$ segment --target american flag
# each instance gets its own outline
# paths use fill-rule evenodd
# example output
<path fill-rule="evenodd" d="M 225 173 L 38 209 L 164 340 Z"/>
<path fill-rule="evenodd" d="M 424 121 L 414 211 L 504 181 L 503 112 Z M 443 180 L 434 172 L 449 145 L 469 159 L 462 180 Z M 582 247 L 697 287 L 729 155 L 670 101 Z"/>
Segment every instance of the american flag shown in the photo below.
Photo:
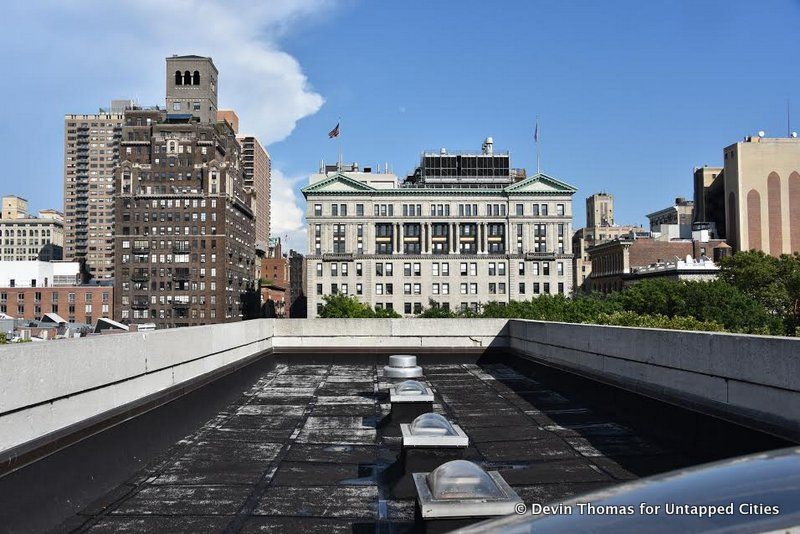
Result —
<path fill-rule="evenodd" d="M 538 121 L 537 119 L 535 127 L 534 138 L 535 142 L 538 142 Z M 338 124 L 337 127 L 338 129 Z"/>
<path fill-rule="evenodd" d="M 334 129 L 331 130 L 328 134 L 329 138 L 334 138 L 339 136 L 340 130 L 340 125 L 338 122 Z"/>

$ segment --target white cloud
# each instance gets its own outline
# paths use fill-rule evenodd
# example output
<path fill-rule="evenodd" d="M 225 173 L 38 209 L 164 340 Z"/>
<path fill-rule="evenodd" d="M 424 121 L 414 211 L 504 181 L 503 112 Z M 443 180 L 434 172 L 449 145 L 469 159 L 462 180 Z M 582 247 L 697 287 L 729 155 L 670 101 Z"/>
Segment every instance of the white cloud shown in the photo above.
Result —
<path fill-rule="evenodd" d="M 273 169 L 272 174 L 271 207 L 270 214 L 271 234 L 282 239 L 284 251 L 292 249 L 305 253 L 307 246 L 307 229 L 305 225 L 304 210 L 299 203 L 295 191 L 299 182 L 306 177 L 297 177 L 287 178 L 281 171 Z"/>
<path fill-rule="evenodd" d="M 292 133 L 298 121 L 317 112 L 324 103 L 323 97 L 313 90 L 298 61 L 280 48 L 280 38 L 301 27 L 302 22 L 326 15 L 334 6 L 336 0 L 171 0 L 140 0 L 121 2 L 88 0 L 81 2 L 55 2 L 30 3 L 20 6 L 2 41 L 17 48 L 19 37 L 14 30 L 21 28 L 30 47 L 25 53 L 42 59 L 42 66 L 30 71 L 30 77 L 39 77 L 69 65 L 70 83 L 81 85 L 81 91 L 70 99 L 70 107 L 63 113 L 90 112 L 116 98 L 133 98 L 143 105 L 164 105 L 165 58 L 173 54 L 194 54 L 212 57 L 219 71 L 219 109 L 235 109 L 240 119 L 240 132 L 257 136 L 264 146 L 284 139 Z M 301 250 L 306 248 L 304 218 L 295 190 L 298 179 L 288 179 L 273 166 L 271 223 L 274 235 L 289 235 L 289 246 Z M 73 103 L 76 96 L 90 105 L 89 110 Z"/>

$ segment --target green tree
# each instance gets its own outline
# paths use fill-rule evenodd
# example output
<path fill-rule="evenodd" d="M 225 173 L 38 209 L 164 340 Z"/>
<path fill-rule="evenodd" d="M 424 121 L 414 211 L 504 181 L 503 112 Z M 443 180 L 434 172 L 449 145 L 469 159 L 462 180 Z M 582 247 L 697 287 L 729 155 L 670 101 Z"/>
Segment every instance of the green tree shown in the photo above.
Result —
<path fill-rule="evenodd" d="M 726 281 L 751 297 L 783 321 L 784 334 L 797 335 L 797 330 L 800 325 L 800 254 L 784 255 L 777 258 L 758 251 L 750 251 L 737 253 L 722 261 L 720 278 Z"/>
<path fill-rule="evenodd" d="M 321 310 L 319 316 L 323 318 L 398 318 L 401 316 L 393 310 L 381 309 L 374 309 L 359 300 L 355 297 L 341 294 L 327 295 L 323 297 L 323 305 Z"/>
<path fill-rule="evenodd" d="M 713 321 L 702 321 L 693 317 L 679 316 L 670 317 L 663 315 L 644 315 L 630 311 L 625 311 L 609 314 L 601 314 L 597 319 L 597 324 L 651 328 L 684 330 L 705 331 L 724 331 L 724 326 Z"/>
<path fill-rule="evenodd" d="M 654 279 L 641 281 L 610 297 L 624 310 L 646 315 L 659 315 L 669 317 L 691 317 L 701 321 L 708 321 L 723 325 L 727 331 L 759 334 L 782 333 L 781 321 L 760 303 L 734 286 L 723 280 L 706 282 L 698 281 L 674 281 L 662 279 Z"/>
<path fill-rule="evenodd" d="M 448 308 L 443 307 L 437 302 L 432 299 L 429 299 L 429 305 L 427 308 L 423 309 L 421 313 L 417 314 L 417 318 L 454 318 L 459 315 Z"/>

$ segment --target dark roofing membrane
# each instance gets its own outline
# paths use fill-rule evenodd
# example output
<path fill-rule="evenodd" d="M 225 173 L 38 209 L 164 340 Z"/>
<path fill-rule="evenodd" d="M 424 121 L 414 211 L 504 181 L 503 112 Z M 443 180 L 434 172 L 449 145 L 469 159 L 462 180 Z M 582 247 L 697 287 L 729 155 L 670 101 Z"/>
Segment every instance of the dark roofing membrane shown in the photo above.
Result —
<path fill-rule="evenodd" d="M 381 422 L 390 413 L 383 363 L 357 365 L 278 364 L 268 369 L 255 369 L 252 386 L 124 483 L 62 524 L 59 531 L 122 532 L 257 532 L 407 532 L 419 527 L 414 515 L 415 499 L 396 497 L 384 475 L 400 453 L 400 432 L 386 432 Z M 554 388 L 547 374 L 528 369 L 523 373 L 503 363 L 465 363 L 427 364 L 421 359 L 426 379 L 435 391 L 434 410 L 462 427 L 471 441 L 465 457 L 488 470 L 497 470 L 526 503 L 546 503 L 698 462 L 645 436 L 594 410 L 576 395 Z"/>

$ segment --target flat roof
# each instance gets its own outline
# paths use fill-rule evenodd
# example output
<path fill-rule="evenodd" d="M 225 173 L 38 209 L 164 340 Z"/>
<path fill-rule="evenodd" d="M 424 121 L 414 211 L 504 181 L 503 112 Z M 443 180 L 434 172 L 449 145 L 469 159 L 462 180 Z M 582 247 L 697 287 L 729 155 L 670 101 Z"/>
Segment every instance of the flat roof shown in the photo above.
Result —
<path fill-rule="evenodd" d="M 415 499 L 397 497 L 384 475 L 400 453 L 401 435 L 386 432 L 380 423 L 390 410 L 382 365 L 372 362 L 361 364 L 277 364 L 269 369 L 259 369 L 238 397 L 172 445 L 169 450 L 65 523 L 69 529 L 108 531 L 252 531 L 266 528 L 296 532 L 347 532 L 384 525 L 389 533 L 415 528 Z M 497 470 L 526 503 L 554 501 L 689 464 L 688 458 L 599 412 L 551 382 L 546 373 L 522 372 L 503 363 L 428 363 L 422 359 L 425 377 L 435 392 L 434 410 L 461 426 L 471 439 L 466 457 L 488 470 Z"/>

